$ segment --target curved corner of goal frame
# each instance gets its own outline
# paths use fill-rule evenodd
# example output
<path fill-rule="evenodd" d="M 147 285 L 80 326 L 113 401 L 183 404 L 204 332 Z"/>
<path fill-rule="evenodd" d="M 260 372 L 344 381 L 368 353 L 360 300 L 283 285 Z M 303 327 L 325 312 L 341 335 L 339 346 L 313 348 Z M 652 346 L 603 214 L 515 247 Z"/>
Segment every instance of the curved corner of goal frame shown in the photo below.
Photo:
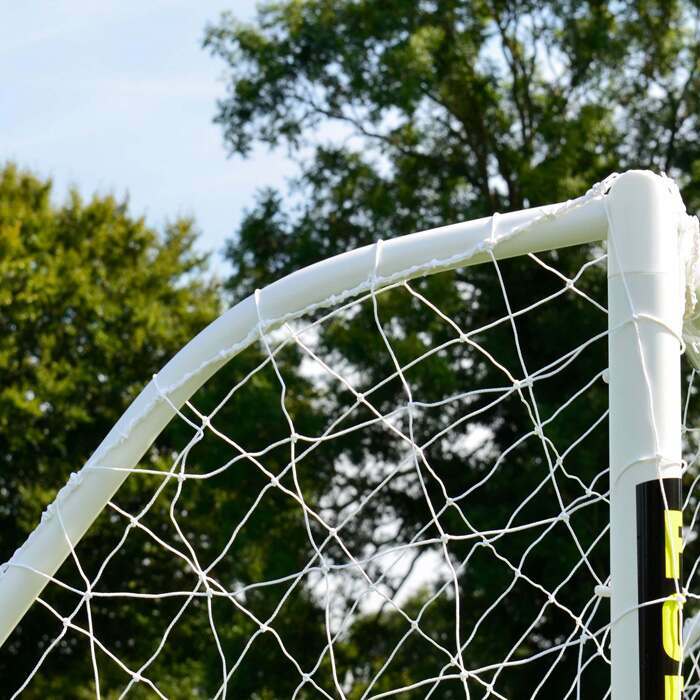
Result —
<path fill-rule="evenodd" d="M 612 176 L 590 188 L 584 195 L 566 202 L 485 217 L 397 237 L 343 253 L 290 274 L 232 307 L 184 346 L 143 389 L 84 466 L 61 491 L 31 535 L 0 570 L 0 646 L 4 642 L 116 491 L 183 403 L 189 399 L 206 380 L 269 329 L 314 310 L 339 303 L 354 296 L 418 276 L 538 252 L 605 240 L 608 230 L 606 203 L 611 187 L 620 188 L 632 175 Z"/>

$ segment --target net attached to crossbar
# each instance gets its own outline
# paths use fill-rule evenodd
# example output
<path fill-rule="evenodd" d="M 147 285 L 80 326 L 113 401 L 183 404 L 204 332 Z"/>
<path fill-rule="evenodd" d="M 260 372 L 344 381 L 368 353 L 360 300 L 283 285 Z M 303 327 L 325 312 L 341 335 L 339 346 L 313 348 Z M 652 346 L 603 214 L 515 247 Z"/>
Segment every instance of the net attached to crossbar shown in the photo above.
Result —
<path fill-rule="evenodd" d="M 606 252 L 602 243 L 499 261 L 492 253 L 487 264 L 385 283 L 376 277 L 383 246 L 378 243 L 367 289 L 289 319 L 265 318 L 257 292 L 257 338 L 184 404 L 137 468 L 111 463 L 89 465 L 89 470 L 128 471 L 130 476 L 56 574 L 7 644 L 26 669 L 25 681 L 11 697 L 310 698 L 609 698 L 609 527 Z M 691 557 L 683 593 L 692 609 L 697 568 L 694 528 L 698 510 L 697 444 L 693 408 L 697 380 L 691 374 L 686 411 L 686 551 Z M 686 696 L 700 695 L 700 660 L 695 646 L 687 650 Z M 162 401 L 170 402 L 170 391 L 154 378 Z M 49 517 L 62 518 L 59 498 Z"/>

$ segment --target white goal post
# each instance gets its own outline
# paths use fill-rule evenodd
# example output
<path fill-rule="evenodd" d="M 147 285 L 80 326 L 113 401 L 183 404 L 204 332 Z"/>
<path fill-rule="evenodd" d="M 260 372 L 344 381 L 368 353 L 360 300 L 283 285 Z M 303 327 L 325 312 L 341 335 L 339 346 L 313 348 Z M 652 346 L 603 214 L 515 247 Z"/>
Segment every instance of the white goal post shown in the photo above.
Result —
<path fill-rule="evenodd" d="M 610 597 L 609 632 L 612 700 L 678 700 L 683 693 L 681 609 L 688 593 L 681 578 L 683 453 L 681 367 L 684 315 L 692 317 L 698 237 L 696 221 L 687 216 L 672 180 L 643 171 L 630 171 L 602 182 L 580 198 L 562 203 L 480 219 L 395 238 L 340 255 L 295 272 L 237 304 L 193 339 L 149 382 L 82 469 L 71 476 L 28 539 L 0 570 L 0 646 L 5 642 L 148 449 L 189 398 L 222 367 L 265 334 L 306 314 L 399 283 L 443 271 L 578 245 L 607 241 L 610 464 L 610 579 L 595 592 L 601 600 Z M 692 344 L 692 319 L 686 322 L 686 335 Z"/>

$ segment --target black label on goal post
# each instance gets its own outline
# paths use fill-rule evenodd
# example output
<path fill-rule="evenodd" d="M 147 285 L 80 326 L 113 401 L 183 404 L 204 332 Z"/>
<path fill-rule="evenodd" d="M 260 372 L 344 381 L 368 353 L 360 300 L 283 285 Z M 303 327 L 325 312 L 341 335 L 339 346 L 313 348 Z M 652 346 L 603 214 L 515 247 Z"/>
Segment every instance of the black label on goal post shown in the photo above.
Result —
<path fill-rule="evenodd" d="M 676 595 L 682 587 L 682 508 L 681 479 L 660 479 L 639 484 L 636 489 L 637 519 L 637 559 L 638 565 L 640 681 L 641 700 L 680 700 L 683 686 L 682 669 L 682 636 L 681 621 L 682 603 Z"/>

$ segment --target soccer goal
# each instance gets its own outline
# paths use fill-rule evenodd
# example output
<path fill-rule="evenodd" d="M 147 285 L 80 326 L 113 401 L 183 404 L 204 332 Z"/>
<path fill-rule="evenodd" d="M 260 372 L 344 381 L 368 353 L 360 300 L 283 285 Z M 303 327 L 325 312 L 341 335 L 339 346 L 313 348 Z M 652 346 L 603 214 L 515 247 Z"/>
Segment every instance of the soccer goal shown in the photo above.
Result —
<path fill-rule="evenodd" d="M 27 539 L 0 571 L 0 651 L 22 674 L 18 684 L 0 684 L 7 697 L 190 698 L 462 698 L 664 700 L 700 697 L 696 516 L 700 475 L 696 462 L 700 417 L 695 380 L 696 267 L 700 254 L 697 220 L 688 216 L 673 181 L 647 172 L 633 171 L 609 177 L 575 200 L 392 238 L 340 255 L 293 273 L 242 300 L 192 340 L 149 382 L 86 464 L 72 475 Z"/>

